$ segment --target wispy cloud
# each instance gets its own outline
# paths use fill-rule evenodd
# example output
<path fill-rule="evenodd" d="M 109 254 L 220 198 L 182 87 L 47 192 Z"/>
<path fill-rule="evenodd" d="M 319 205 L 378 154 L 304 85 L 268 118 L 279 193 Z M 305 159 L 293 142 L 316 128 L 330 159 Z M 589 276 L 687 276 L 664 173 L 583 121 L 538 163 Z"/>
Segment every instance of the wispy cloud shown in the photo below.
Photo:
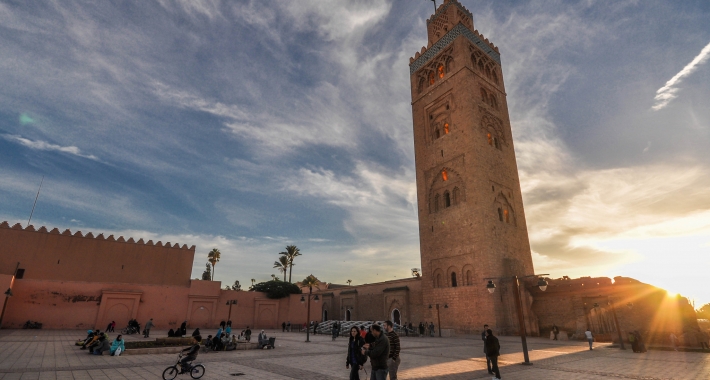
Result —
<path fill-rule="evenodd" d="M 2 136 L 7 140 L 18 143 L 30 149 L 48 151 L 55 151 L 69 154 L 98 161 L 97 156 L 83 154 L 79 148 L 75 146 L 62 146 L 50 143 L 40 140 L 32 140 L 16 135 L 3 134 Z"/>
<path fill-rule="evenodd" d="M 676 86 L 681 83 L 683 79 L 695 72 L 699 66 L 706 62 L 710 56 L 710 43 L 701 50 L 701 52 L 696 57 L 662 87 L 657 90 L 655 98 L 654 97 L 655 103 L 652 108 L 652 109 L 657 111 L 665 107 L 674 99 L 678 96 L 677 94 L 680 89 Z"/>

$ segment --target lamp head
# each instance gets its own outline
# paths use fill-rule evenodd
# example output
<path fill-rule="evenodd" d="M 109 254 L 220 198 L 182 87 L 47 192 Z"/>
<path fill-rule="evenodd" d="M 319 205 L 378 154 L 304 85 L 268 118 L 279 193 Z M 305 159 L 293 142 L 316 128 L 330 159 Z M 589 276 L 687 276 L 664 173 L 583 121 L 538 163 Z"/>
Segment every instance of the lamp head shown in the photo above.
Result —
<path fill-rule="evenodd" d="M 300 299 L 300 301 L 302 304 L 305 303 L 305 299 L 303 295 L 302 295 Z"/>
<path fill-rule="evenodd" d="M 13 294 L 10 288 L 9 287 L 5 293 L 3 293 L 7 296 L 5 297 L 12 297 L 13 295 Z"/>
<path fill-rule="evenodd" d="M 317 304 L 319 301 L 320 300 L 318 295 L 315 295 L 314 300 Z"/>
<path fill-rule="evenodd" d="M 537 284 L 540 290 L 544 292 L 545 291 L 546 291 L 548 284 L 546 280 L 544 278 L 540 277 Z"/>
<path fill-rule="evenodd" d="M 495 291 L 496 287 L 492 280 L 489 280 L 487 285 L 486 286 L 486 287 L 490 294 L 493 294 Z"/>

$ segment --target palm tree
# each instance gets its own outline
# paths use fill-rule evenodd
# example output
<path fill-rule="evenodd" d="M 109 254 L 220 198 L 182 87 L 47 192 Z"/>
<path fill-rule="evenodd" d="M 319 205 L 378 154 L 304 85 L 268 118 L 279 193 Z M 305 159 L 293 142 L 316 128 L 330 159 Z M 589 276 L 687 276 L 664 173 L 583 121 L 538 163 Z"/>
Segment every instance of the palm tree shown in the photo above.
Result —
<path fill-rule="evenodd" d="M 348 279 L 347 282 L 350 287 L 352 280 L 350 279 Z"/>
<path fill-rule="evenodd" d="M 278 270 L 284 274 L 284 283 L 286 280 L 286 276 L 289 266 L 288 258 L 285 256 L 280 256 L 278 261 L 274 261 L 274 268 L 278 268 Z"/>
<path fill-rule="evenodd" d="M 214 280 L 215 266 L 217 262 L 219 262 L 221 256 L 221 252 L 216 248 L 215 248 L 208 253 L 208 260 L 212 265 L 212 281 Z"/>
<path fill-rule="evenodd" d="M 290 245 L 286 247 L 286 251 L 285 252 L 281 252 L 280 255 L 284 255 L 288 259 L 289 269 L 289 282 L 292 282 L 292 272 L 293 262 L 295 258 L 296 257 L 301 255 L 299 249 L 294 245 Z"/>

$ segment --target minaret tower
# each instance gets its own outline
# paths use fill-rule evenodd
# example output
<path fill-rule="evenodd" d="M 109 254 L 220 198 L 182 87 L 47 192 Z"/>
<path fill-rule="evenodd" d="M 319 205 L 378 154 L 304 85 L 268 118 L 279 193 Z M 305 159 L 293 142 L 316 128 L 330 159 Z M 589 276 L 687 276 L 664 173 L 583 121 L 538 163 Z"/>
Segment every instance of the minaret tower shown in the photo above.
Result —
<path fill-rule="evenodd" d="M 424 305 L 434 323 L 441 319 L 441 327 L 466 332 L 479 331 L 485 322 L 503 333 L 516 333 L 518 324 L 510 282 L 497 281 L 498 290 L 492 295 L 487 292 L 485 278 L 534 274 L 511 130 L 499 50 L 473 28 L 473 15 L 456 0 L 445 0 L 427 22 L 428 44 L 410 60 L 410 67 L 420 242 L 423 280 L 422 285 Z M 529 310 L 531 299 L 524 294 L 527 321 L 534 319 Z M 537 332 L 537 327 L 530 323 L 528 332 Z"/>

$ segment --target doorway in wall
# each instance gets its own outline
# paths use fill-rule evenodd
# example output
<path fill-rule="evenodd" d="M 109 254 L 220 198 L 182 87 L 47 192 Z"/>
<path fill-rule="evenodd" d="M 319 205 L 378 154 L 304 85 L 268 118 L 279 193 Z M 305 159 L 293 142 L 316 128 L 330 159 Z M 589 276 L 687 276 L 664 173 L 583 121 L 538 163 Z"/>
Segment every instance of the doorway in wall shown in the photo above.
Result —
<path fill-rule="evenodd" d="M 399 310 L 398 309 L 394 309 L 392 312 L 392 321 L 396 324 L 401 325 L 401 315 Z"/>

